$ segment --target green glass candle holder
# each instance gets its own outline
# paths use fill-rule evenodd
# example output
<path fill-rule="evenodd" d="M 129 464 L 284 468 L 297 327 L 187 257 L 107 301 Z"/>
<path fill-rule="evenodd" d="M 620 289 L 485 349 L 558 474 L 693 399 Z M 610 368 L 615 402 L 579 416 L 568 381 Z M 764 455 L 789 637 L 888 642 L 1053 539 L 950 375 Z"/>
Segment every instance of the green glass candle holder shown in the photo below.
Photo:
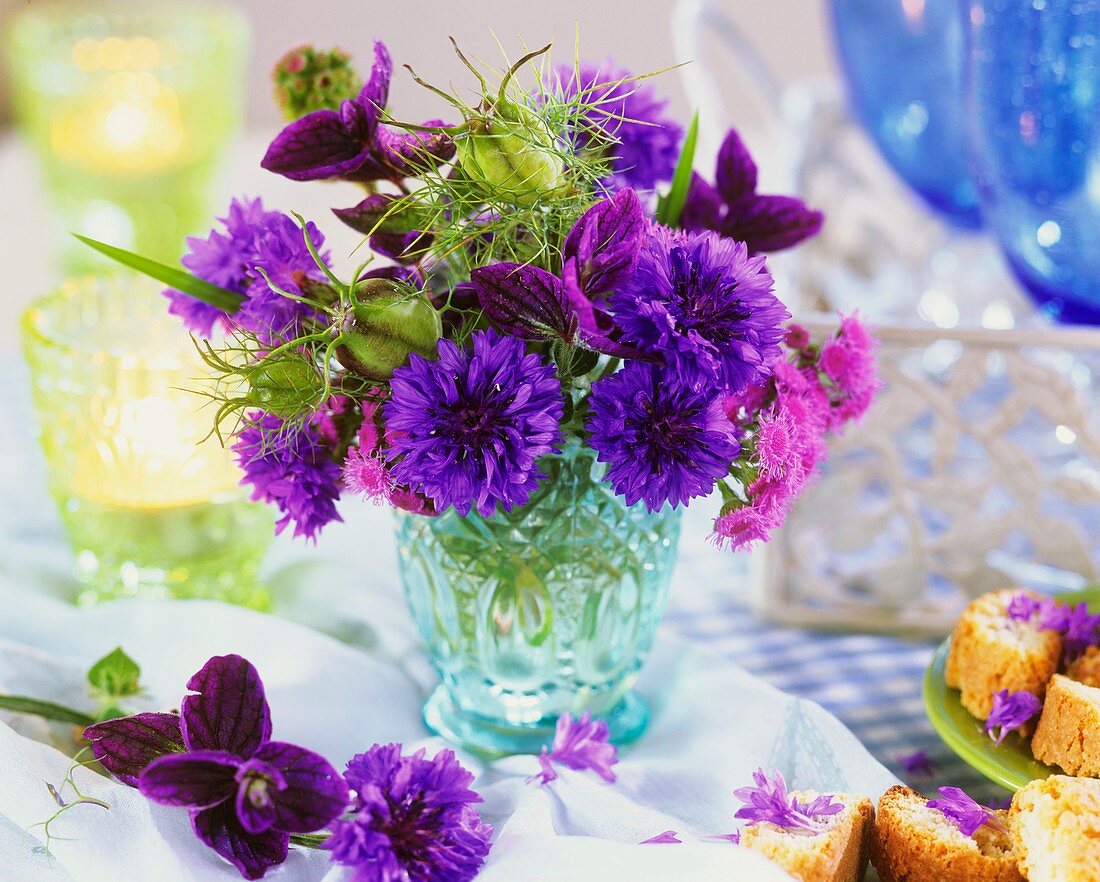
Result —
<path fill-rule="evenodd" d="M 259 608 L 267 606 L 268 596 L 255 577 L 273 533 L 273 517 L 266 507 L 249 502 L 239 484 L 240 472 L 230 452 L 211 436 L 212 412 L 206 399 L 192 391 L 208 372 L 194 344 L 167 313 L 155 285 L 121 277 L 73 280 L 29 308 L 22 319 L 22 341 L 33 384 L 33 395 L 51 488 L 76 557 L 77 575 L 83 586 L 78 601 L 87 602 L 130 596 L 218 599 Z"/>
<path fill-rule="evenodd" d="M 65 269 L 72 275 L 104 269 L 101 257 L 71 241 L 66 232 L 77 232 L 171 263 L 180 257 L 186 236 L 209 228 L 214 171 L 242 119 L 248 42 L 247 22 L 238 10 L 204 3 L 105 2 L 36 2 L 13 17 L 6 38 L 16 122 L 40 160 Z"/>

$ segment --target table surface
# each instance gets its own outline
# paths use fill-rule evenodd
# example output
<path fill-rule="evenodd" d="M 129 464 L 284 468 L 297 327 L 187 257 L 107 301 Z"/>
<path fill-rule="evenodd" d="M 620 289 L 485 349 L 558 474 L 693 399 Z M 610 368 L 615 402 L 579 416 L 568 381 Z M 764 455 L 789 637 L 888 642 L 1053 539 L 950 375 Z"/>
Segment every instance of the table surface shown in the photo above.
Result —
<path fill-rule="evenodd" d="M 926 793 L 945 783 L 964 787 L 981 800 L 1005 795 L 954 757 L 933 731 L 924 714 L 920 682 L 935 645 L 874 635 L 819 633 L 762 623 L 749 608 L 751 569 L 744 557 L 721 552 L 706 543 L 711 506 L 705 500 L 689 509 L 668 611 L 661 628 L 708 646 L 786 692 L 818 702 L 841 719 L 884 765 Z M 0 421 L 0 485 L 10 503 L 0 511 L 0 571 L 17 579 L 27 590 L 63 592 L 71 588 L 66 578 L 71 559 L 45 488 L 44 465 L 34 437 L 26 375 L 15 349 L 17 315 L 30 299 L 54 283 L 44 200 L 26 149 L 10 139 L 0 141 L 0 190 L 9 209 L 0 220 L 0 265 L 5 266 L 6 284 L 0 295 L 0 365 L 10 380 L 0 386 L 0 405 L 7 419 Z M 296 569 L 305 559 L 335 564 L 363 560 L 363 537 L 378 545 L 377 560 L 388 562 L 352 602 L 342 597 L 339 621 L 328 614 L 332 604 L 283 603 L 283 612 L 354 641 L 356 616 L 369 625 L 371 590 L 398 592 L 392 541 L 375 524 L 381 513 L 355 501 L 340 504 L 347 522 L 330 529 L 315 548 L 279 538 L 267 567 L 271 583 L 292 592 Z M 261 172 L 257 163 L 267 132 L 245 138 L 233 153 L 226 175 L 224 193 L 262 194 L 271 206 L 298 210 L 321 221 L 335 254 L 350 252 L 359 237 L 323 220 L 339 198 L 332 187 L 303 187 Z M 907 776 L 897 757 L 925 749 L 937 764 L 935 773 L 926 777 Z"/>

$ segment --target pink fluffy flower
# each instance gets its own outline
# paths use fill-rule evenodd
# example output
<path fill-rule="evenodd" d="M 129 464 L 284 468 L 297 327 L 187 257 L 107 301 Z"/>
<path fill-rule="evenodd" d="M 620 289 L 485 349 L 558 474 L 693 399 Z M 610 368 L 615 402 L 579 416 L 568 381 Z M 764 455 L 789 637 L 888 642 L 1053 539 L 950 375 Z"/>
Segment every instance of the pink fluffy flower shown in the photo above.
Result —
<path fill-rule="evenodd" d="M 364 453 L 361 448 L 352 447 L 349 451 L 343 467 L 343 480 L 345 488 L 353 493 L 367 497 L 379 505 L 389 502 L 394 488 L 394 482 L 383 460 L 373 452 Z"/>
<path fill-rule="evenodd" d="M 770 506 L 756 505 L 751 503 L 722 514 L 716 519 L 711 540 L 720 547 L 736 551 L 751 548 L 756 542 L 766 542 L 776 524 L 774 511 L 770 510 Z"/>
<path fill-rule="evenodd" d="M 874 363 L 874 351 L 877 344 L 857 315 L 841 316 L 840 326 L 837 336 L 823 346 L 819 358 L 819 364 L 822 371 L 835 385 L 839 393 L 832 416 L 831 428 L 837 428 L 844 423 L 859 418 L 866 412 L 879 386 Z"/>

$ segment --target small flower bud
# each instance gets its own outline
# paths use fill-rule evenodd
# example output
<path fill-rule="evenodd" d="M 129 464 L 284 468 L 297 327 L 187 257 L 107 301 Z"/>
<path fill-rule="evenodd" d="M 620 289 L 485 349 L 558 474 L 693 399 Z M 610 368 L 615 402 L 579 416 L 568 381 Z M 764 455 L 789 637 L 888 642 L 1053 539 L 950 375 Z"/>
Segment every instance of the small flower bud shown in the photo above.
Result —
<path fill-rule="evenodd" d="M 373 278 L 360 283 L 356 292 L 356 302 L 346 315 L 340 329 L 340 344 L 336 349 L 336 357 L 346 369 L 366 379 L 387 381 L 392 375 L 394 370 L 407 362 L 410 351 L 431 359 L 436 358 L 438 342 L 443 332 L 440 315 L 425 295 L 391 279 Z"/>
<path fill-rule="evenodd" d="M 341 102 L 356 97 L 362 84 L 351 65 L 350 56 L 338 48 L 323 52 L 307 44 L 291 50 L 276 63 L 272 75 L 277 103 L 288 120 L 295 120 L 311 112 L 322 109 L 338 110 Z"/>
<path fill-rule="evenodd" d="M 324 390 L 324 379 L 314 364 L 300 358 L 280 358 L 262 360 L 244 372 L 250 389 L 246 403 L 284 419 L 290 419 L 313 407 Z"/>
<path fill-rule="evenodd" d="M 483 116 L 470 120 L 470 131 L 455 139 L 458 165 L 470 180 L 487 190 L 523 205 L 564 196 L 566 180 L 562 157 L 552 150 L 553 137 L 544 120 L 530 108 L 509 100 L 498 100 Z"/>

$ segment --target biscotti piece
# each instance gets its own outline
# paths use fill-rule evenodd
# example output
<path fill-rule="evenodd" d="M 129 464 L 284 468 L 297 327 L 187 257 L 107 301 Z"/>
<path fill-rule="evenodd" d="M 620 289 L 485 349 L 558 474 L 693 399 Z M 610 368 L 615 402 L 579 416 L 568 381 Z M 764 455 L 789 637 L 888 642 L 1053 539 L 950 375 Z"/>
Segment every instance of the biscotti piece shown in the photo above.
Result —
<path fill-rule="evenodd" d="M 1062 637 L 1057 631 L 1039 629 L 1036 617 L 1030 622 L 1016 622 L 1007 616 L 1007 606 L 1014 596 L 1023 592 L 1039 601 L 1043 595 L 1019 589 L 1009 589 L 984 595 L 971 603 L 958 620 L 951 639 L 945 673 L 946 685 L 960 689 L 962 705 L 977 718 L 985 720 L 991 711 L 993 693 L 1006 689 L 1012 692 L 1029 691 L 1042 700 L 1048 680 L 1057 671 L 1062 651 Z"/>
<path fill-rule="evenodd" d="M 879 800 L 871 844 L 871 859 L 883 882 L 1024 882 L 1018 869 L 1013 843 L 1007 830 L 1007 811 L 992 812 L 1002 829 L 985 824 L 971 838 L 962 833 L 955 824 L 936 809 L 928 808 L 926 798 L 909 787 L 893 786 Z"/>
<path fill-rule="evenodd" d="M 1100 647 L 1090 646 L 1078 659 L 1071 663 L 1064 674 L 1069 678 L 1093 687 L 1100 687 Z"/>
<path fill-rule="evenodd" d="M 1010 812 L 1020 870 L 1030 882 L 1095 882 L 1100 879 L 1100 780 L 1062 776 L 1052 776 L 1046 779 L 1034 780 L 1015 794 Z"/>
<path fill-rule="evenodd" d="M 844 805 L 843 811 L 823 819 L 821 833 L 786 829 L 767 822 L 752 824 L 742 829 L 740 844 L 763 855 L 803 882 L 858 882 L 863 879 L 869 859 L 869 842 L 874 813 L 873 802 L 867 797 L 844 793 L 831 794 L 833 800 Z M 801 802 L 810 802 L 820 794 L 809 791 L 793 791 L 789 795 Z"/>
<path fill-rule="evenodd" d="M 1100 688 L 1089 686 L 1061 675 L 1055 675 L 1050 681 L 1041 715 L 1032 740 L 1032 753 L 1037 760 L 1052 765 L 1057 765 L 1070 775 L 1100 776 Z"/>

